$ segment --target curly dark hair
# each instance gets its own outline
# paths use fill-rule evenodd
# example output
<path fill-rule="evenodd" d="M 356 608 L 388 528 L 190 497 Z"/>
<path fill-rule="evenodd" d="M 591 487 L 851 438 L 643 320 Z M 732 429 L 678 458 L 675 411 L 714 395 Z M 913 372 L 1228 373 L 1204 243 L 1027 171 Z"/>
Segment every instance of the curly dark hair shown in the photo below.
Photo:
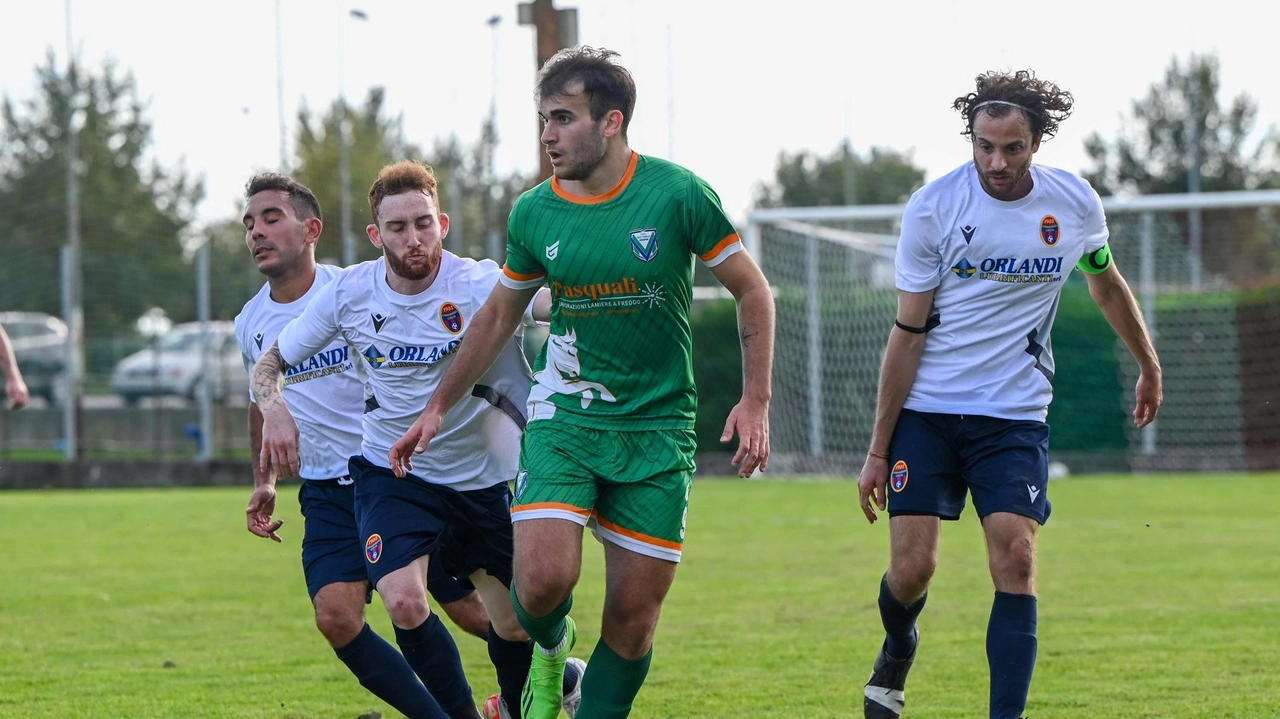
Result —
<path fill-rule="evenodd" d="M 271 172 L 264 172 L 252 176 L 245 185 L 244 198 L 248 200 L 258 193 L 264 191 L 273 190 L 285 192 L 295 212 L 296 217 L 303 220 L 313 218 L 322 219 L 321 209 L 313 192 L 306 186 L 285 175 Z"/>
<path fill-rule="evenodd" d="M 1074 100 L 1071 94 L 1049 81 L 1037 79 L 1032 70 L 1020 70 L 1013 73 L 992 71 L 977 76 L 975 91 L 957 98 L 951 105 L 965 117 L 967 127 L 961 134 L 972 141 L 977 108 L 994 117 L 1003 117 L 1021 108 L 1030 122 L 1033 138 L 1054 136 L 1060 123 L 1071 115 Z M 992 101 L 996 103 L 981 105 Z"/>
<path fill-rule="evenodd" d="M 537 76 L 535 95 L 536 101 L 565 94 L 574 82 L 581 82 L 593 120 L 599 122 L 609 110 L 618 110 L 623 114 L 622 137 L 626 137 L 636 102 L 637 91 L 634 80 L 628 70 L 617 62 L 618 53 L 607 49 L 584 46 L 561 49 L 544 64 Z"/>

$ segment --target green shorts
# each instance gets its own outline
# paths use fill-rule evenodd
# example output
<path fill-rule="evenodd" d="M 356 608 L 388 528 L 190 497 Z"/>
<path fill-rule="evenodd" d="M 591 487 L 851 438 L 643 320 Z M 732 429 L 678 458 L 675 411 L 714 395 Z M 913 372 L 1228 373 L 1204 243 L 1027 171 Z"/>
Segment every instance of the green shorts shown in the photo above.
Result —
<path fill-rule="evenodd" d="M 597 537 L 641 554 L 678 563 L 684 539 L 690 489 L 694 470 L 695 433 L 690 430 L 655 430 L 632 432 L 585 428 L 551 420 L 529 422 L 524 433 L 511 521 L 545 518 L 567 519 L 592 528 Z"/>

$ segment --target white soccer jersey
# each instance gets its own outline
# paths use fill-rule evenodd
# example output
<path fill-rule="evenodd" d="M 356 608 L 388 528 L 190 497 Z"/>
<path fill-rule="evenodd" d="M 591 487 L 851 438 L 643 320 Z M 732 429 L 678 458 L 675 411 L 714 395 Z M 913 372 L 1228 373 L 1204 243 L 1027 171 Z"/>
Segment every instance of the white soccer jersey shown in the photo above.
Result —
<path fill-rule="evenodd" d="M 299 318 L 282 330 L 278 343 L 284 360 L 291 363 L 342 336 L 357 351 L 364 366 L 369 398 L 363 418 L 363 456 L 372 463 L 387 469 L 389 450 L 419 416 L 447 370 L 471 321 L 503 274 L 498 265 L 489 260 L 478 262 L 443 252 L 439 274 L 428 289 L 415 296 L 400 295 L 388 286 L 384 258 L 353 266 L 318 294 Z M 425 454 L 413 456 L 413 473 L 431 483 L 448 485 L 460 491 L 482 489 L 515 478 L 525 407 L 532 375 L 521 348 L 522 330 L 517 331 L 492 367 L 469 393 L 444 417 L 443 425 Z"/>
<path fill-rule="evenodd" d="M 983 190 L 972 161 L 923 187 L 913 195 L 905 210 L 896 259 L 897 289 L 912 292 L 935 290 L 933 312 L 940 324 L 928 332 L 919 369 L 904 406 L 917 411 L 953 414 L 975 414 L 1011 419 L 1045 420 L 1052 396 L 1053 360 L 1049 337 L 1063 283 L 1082 256 L 1105 245 L 1108 233 L 1100 197 L 1084 179 L 1066 171 L 1032 164 L 1030 170 L 1034 185 L 1028 196 L 1010 203 L 994 199 Z"/>
<path fill-rule="evenodd" d="M 350 347 L 340 338 L 325 345 L 290 367 L 286 374 L 284 396 L 299 429 L 299 445 L 300 475 L 305 479 L 326 479 L 344 477 L 348 474 L 348 459 L 360 451 L 361 435 L 360 416 L 364 406 L 362 386 Z M 264 352 L 271 348 L 281 331 L 290 321 L 299 316 L 321 289 L 341 273 L 341 268 L 329 265 L 317 265 L 315 281 L 306 294 L 294 302 L 281 304 L 271 300 L 269 283 L 247 303 L 235 320 L 235 331 L 246 368 L 252 376 L 252 367 Z"/>

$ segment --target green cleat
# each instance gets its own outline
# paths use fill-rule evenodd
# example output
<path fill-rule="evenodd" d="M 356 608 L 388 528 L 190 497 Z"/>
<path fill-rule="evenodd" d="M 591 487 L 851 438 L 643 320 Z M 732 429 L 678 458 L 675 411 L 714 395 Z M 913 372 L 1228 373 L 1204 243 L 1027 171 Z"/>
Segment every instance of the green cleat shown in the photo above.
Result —
<path fill-rule="evenodd" d="M 563 679 L 567 660 L 576 642 L 576 626 L 571 617 L 565 617 L 565 636 L 559 652 L 554 655 L 546 655 L 540 646 L 535 645 L 532 662 L 526 682 L 521 695 L 521 704 L 523 719 L 556 719 L 560 716 L 563 693 Z"/>

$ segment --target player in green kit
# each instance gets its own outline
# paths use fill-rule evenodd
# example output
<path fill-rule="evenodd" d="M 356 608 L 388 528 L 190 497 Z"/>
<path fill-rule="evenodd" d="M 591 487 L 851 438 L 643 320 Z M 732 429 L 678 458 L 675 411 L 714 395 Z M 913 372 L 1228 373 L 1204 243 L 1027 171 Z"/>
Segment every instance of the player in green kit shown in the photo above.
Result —
<path fill-rule="evenodd" d="M 740 440 L 733 461 L 743 477 L 765 467 L 769 456 L 768 417 L 774 324 L 773 298 L 762 272 L 746 252 L 713 191 L 693 173 L 669 162 L 633 153 L 626 137 L 637 94 L 631 77 L 610 51 L 581 47 L 562 51 L 549 60 L 538 75 L 537 98 L 554 177 L 523 194 L 511 213 L 505 275 L 475 318 L 457 357 L 420 418 L 390 452 L 392 466 L 408 465 L 438 432 L 443 417 L 492 362 L 539 286 L 549 286 L 553 300 L 550 336 L 536 364 L 513 508 L 515 560 L 512 600 L 522 624 L 538 645 L 522 701 L 525 719 L 554 719 L 559 712 L 560 677 L 577 635 L 568 613 L 580 572 L 583 528 L 589 524 L 604 544 L 607 578 L 601 637 L 587 665 L 577 719 L 625 718 L 647 673 L 658 616 L 681 556 L 694 463 L 696 398 L 689 319 L 694 261 L 702 261 L 737 300 L 743 359 L 743 394 L 726 421 L 722 441 Z"/>

